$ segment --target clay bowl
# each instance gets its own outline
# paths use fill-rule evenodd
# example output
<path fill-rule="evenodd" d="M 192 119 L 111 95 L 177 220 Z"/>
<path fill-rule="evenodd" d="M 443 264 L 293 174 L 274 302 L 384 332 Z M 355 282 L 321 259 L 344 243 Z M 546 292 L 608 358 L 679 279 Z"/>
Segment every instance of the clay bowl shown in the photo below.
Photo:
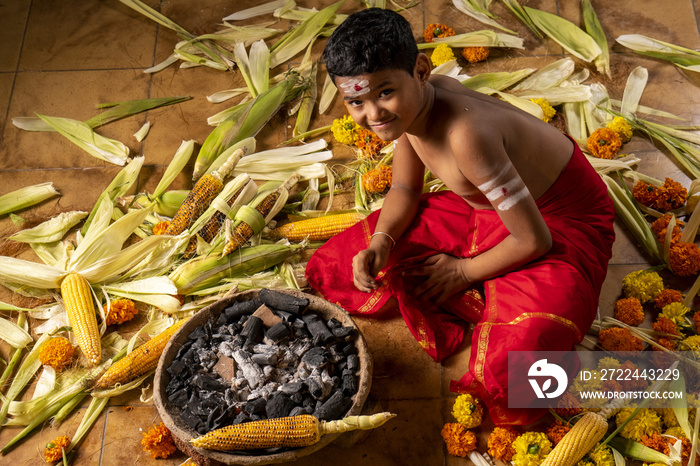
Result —
<path fill-rule="evenodd" d="M 189 444 L 189 440 L 200 435 L 180 419 L 178 411 L 170 402 L 164 392 L 171 378 L 167 370 L 182 344 L 186 342 L 190 333 L 210 320 L 215 323 L 221 312 L 235 302 L 249 300 L 255 298 L 260 290 L 255 289 L 227 296 L 197 312 L 173 335 L 160 358 L 154 381 L 154 401 L 162 421 L 170 430 L 179 449 L 194 459 L 199 466 L 232 465 L 258 465 L 289 462 L 317 451 L 335 440 L 340 434 L 324 435 L 318 443 L 307 447 L 260 455 L 214 451 L 196 448 Z M 276 289 L 277 291 L 309 299 L 308 312 L 314 312 L 327 321 L 333 317 L 346 326 L 353 326 L 358 330 L 355 340 L 360 362 L 360 369 L 358 375 L 358 391 L 353 397 L 353 404 L 345 416 L 360 415 L 371 386 L 373 363 L 365 341 L 354 322 L 347 312 L 340 307 L 316 296 L 294 290 Z"/>

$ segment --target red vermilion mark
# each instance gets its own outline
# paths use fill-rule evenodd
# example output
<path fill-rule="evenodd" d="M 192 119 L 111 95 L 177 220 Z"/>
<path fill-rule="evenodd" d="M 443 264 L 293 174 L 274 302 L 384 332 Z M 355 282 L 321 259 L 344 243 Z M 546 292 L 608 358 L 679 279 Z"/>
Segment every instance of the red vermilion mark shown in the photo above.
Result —
<path fill-rule="evenodd" d="M 358 92 L 362 90 L 362 88 L 359 84 L 355 84 L 354 86 L 354 90 Z"/>
<path fill-rule="evenodd" d="M 502 191 L 503 196 L 506 196 L 507 194 L 507 189 L 503 187 L 502 189 L 501 187 Z"/>

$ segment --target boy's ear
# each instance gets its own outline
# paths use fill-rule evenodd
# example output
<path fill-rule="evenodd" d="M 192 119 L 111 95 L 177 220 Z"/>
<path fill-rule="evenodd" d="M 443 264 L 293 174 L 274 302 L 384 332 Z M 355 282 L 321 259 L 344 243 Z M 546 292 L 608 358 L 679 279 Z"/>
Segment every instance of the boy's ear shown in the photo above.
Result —
<path fill-rule="evenodd" d="M 419 53 L 416 59 L 416 63 L 414 69 L 414 76 L 426 83 L 430 76 L 431 72 L 431 64 L 430 60 L 427 55 L 423 53 Z"/>

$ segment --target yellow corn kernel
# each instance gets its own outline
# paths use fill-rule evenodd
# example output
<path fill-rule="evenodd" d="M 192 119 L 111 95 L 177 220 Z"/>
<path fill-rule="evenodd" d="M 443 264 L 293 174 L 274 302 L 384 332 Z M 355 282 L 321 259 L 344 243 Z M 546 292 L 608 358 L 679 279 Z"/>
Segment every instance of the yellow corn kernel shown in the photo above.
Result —
<path fill-rule="evenodd" d="M 134 380 L 147 372 L 156 368 L 160 357 L 167 343 L 172 336 L 184 323 L 188 319 L 182 319 L 171 326 L 153 338 L 152 338 L 113 364 L 108 369 L 96 383 L 92 389 L 102 389 L 111 387 L 117 384 L 124 384 Z"/>
<path fill-rule="evenodd" d="M 605 418 L 596 413 L 589 412 L 584 415 L 562 439 L 544 460 L 541 466 L 575 466 L 604 436 L 608 428 L 608 424 Z"/>
<path fill-rule="evenodd" d="M 90 285 L 86 279 L 77 273 L 69 273 L 61 282 L 61 291 L 67 315 L 78 344 L 81 350 L 91 364 L 96 365 L 101 362 L 101 341 L 95 311 L 92 292 Z"/>
<path fill-rule="evenodd" d="M 321 241 L 326 240 L 347 229 L 366 217 L 358 212 L 348 212 L 350 213 L 335 214 L 288 223 L 275 229 L 271 233 L 273 237 L 283 237 L 291 241 L 301 241 L 308 238 L 311 241 Z"/>
<path fill-rule="evenodd" d="M 313 415 L 301 415 L 290 417 L 267 419 L 228 426 L 210 432 L 189 441 L 195 447 L 221 451 L 258 449 L 278 447 L 303 447 L 312 445 L 320 440 L 319 421 Z"/>

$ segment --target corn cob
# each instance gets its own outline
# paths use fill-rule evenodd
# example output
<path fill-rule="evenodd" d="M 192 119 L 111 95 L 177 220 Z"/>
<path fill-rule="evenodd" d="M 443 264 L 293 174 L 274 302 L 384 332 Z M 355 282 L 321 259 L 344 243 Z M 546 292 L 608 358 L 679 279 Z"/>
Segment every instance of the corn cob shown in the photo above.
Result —
<path fill-rule="evenodd" d="M 242 220 L 232 231 L 227 231 L 227 243 L 223 250 L 222 257 L 227 255 L 244 245 L 255 233 L 252 226 Z M 298 174 L 294 174 L 281 185 L 276 190 L 269 194 L 254 207 L 264 219 L 271 212 L 282 192 L 290 189 L 297 183 L 300 178 Z"/>
<path fill-rule="evenodd" d="M 160 357 L 167 343 L 171 337 L 184 323 L 188 319 L 182 319 L 171 326 L 153 338 L 152 338 L 110 366 L 109 368 L 95 384 L 92 389 L 103 389 L 111 387 L 117 384 L 124 384 L 132 381 L 151 370 L 156 368 Z"/>
<path fill-rule="evenodd" d="M 347 229 L 366 217 L 358 212 L 350 212 L 348 213 L 328 215 L 320 217 L 288 223 L 275 229 L 271 232 L 272 236 L 278 238 L 283 237 L 291 241 L 301 241 L 308 238 L 311 241 L 321 241 L 326 240 Z"/>
<path fill-rule="evenodd" d="M 174 216 L 164 234 L 169 235 L 178 235 L 191 226 L 194 222 L 207 208 L 212 201 L 223 189 L 223 179 L 231 172 L 238 161 L 245 153 L 245 148 L 235 151 L 223 165 L 217 170 L 204 176 L 198 180 Z"/>
<path fill-rule="evenodd" d="M 258 449 L 280 447 L 305 447 L 317 443 L 324 434 L 340 433 L 357 429 L 369 430 L 380 426 L 396 415 L 384 412 L 368 416 L 352 416 L 336 421 L 321 421 L 311 415 L 301 415 L 281 418 L 267 419 L 229 426 L 209 432 L 202 436 L 190 440 L 191 444 L 195 447 L 221 451 Z"/>
<path fill-rule="evenodd" d="M 218 234 L 226 219 L 226 214 L 218 210 L 211 218 L 197 233 L 204 241 L 209 242 Z M 195 253 L 197 249 L 197 238 L 195 237 L 191 238 L 183 256 L 186 259 L 191 258 Z M 227 202 L 227 206 L 231 207 L 246 187 L 242 186 Z"/>
<path fill-rule="evenodd" d="M 92 365 L 98 365 L 101 361 L 101 339 L 98 327 L 91 288 L 87 280 L 79 274 L 74 272 L 68 274 L 61 282 L 61 293 L 68 318 L 80 349 Z"/>
<path fill-rule="evenodd" d="M 562 439 L 552 451 L 546 457 L 541 466 L 574 466 L 602 439 L 608 428 L 607 420 L 599 414 L 591 412 L 587 412 Z"/>

